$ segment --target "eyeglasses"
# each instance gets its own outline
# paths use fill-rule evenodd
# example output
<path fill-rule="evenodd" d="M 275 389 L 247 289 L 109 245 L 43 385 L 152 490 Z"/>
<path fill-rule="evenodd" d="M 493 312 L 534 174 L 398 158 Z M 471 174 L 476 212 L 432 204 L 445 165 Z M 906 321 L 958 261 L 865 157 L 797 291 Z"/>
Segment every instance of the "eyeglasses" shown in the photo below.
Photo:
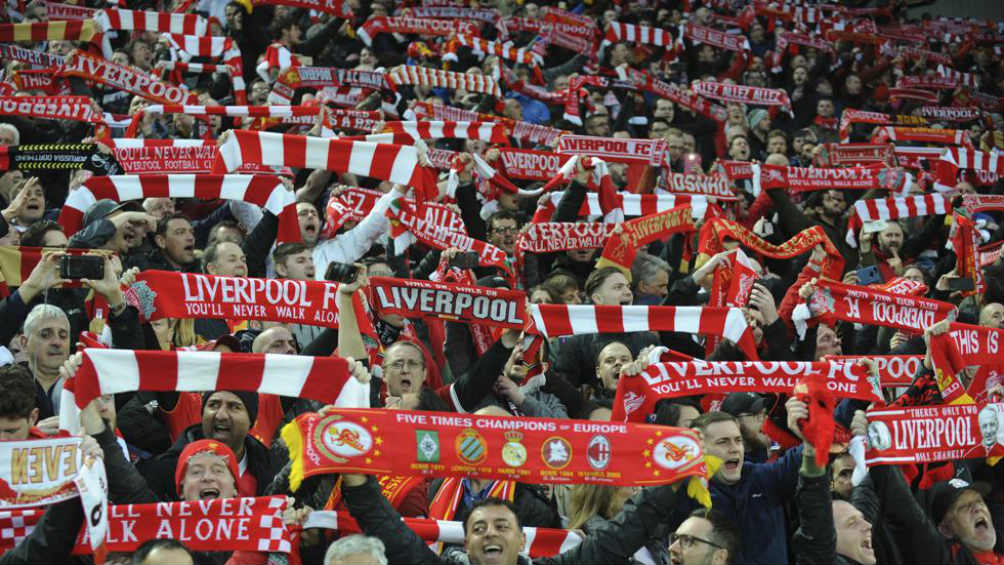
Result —
<path fill-rule="evenodd" d="M 719 549 L 725 549 L 724 546 L 711 542 L 711 541 L 690 535 L 673 533 L 670 537 L 670 546 L 678 542 L 679 542 L 683 548 L 687 549 L 693 547 L 695 543 L 700 542 Z"/>
<path fill-rule="evenodd" d="M 518 231 L 518 226 L 497 226 L 492 228 L 492 232 L 503 233 L 514 233 Z"/>
<path fill-rule="evenodd" d="M 418 369 L 424 367 L 424 363 L 417 361 L 413 360 L 409 360 L 406 362 L 403 360 L 400 360 L 389 363 L 388 366 L 396 370 L 402 370 L 406 366 L 410 369 Z"/>

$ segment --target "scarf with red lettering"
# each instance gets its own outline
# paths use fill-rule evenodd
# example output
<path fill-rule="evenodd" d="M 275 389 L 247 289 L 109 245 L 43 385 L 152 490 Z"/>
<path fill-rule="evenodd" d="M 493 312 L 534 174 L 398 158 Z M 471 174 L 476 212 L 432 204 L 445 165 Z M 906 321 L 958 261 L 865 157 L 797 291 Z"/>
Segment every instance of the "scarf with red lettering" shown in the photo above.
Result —
<path fill-rule="evenodd" d="M 503 250 L 493 245 L 447 229 L 440 225 L 430 223 L 419 216 L 413 206 L 401 197 L 392 202 L 386 213 L 391 225 L 391 236 L 394 240 L 395 252 L 400 253 L 416 240 L 430 247 L 441 250 L 451 247 L 456 247 L 463 251 L 474 251 L 479 254 L 479 266 L 499 268 L 511 276 L 514 274 L 508 258 Z"/>
<path fill-rule="evenodd" d="M 761 185 L 763 189 L 785 188 L 793 193 L 834 189 L 841 190 L 872 190 L 877 189 L 901 192 L 908 191 L 913 181 L 912 175 L 900 168 L 858 167 L 826 168 L 818 167 L 792 167 L 765 164 L 761 166 Z"/>
<path fill-rule="evenodd" d="M 997 442 L 987 444 L 981 443 L 980 416 L 986 410 L 996 417 L 999 426 L 1004 414 L 1004 404 L 980 404 L 944 405 L 872 409 L 867 412 L 869 445 L 866 454 L 866 464 L 871 465 L 923 463 L 943 461 L 992 457 L 1004 455 L 1004 446 Z"/>
<path fill-rule="evenodd" d="M 741 310 L 736 308 L 653 306 L 567 305 L 529 305 L 529 311 L 534 322 L 533 332 L 549 337 L 598 333 L 621 333 L 645 331 L 661 331 L 723 336 L 733 342 L 750 359 L 758 359 L 752 333 Z"/>
<path fill-rule="evenodd" d="M 820 226 L 814 226 L 800 232 L 782 244 L 776 245 L 763 240 L 748 229 L 735 222 L 722 218 L 709 218 L 701 228 L 699 242 L 699 253 L 708 258 L 719 252 L 724 250 L 723 241 L 726 237 L 738 241 L 743 247 L 765 256 L 780 259 L 788 259 L 810 251 L 817 245 L 822 244 L 827 255 L 823 262 L 822 276 L 833 279 L 839 279 L 843 273 L 844 261 L 842 254 L 830 240 Z M 705 262 L 699 258 L 699 263 Z"/>
<path fill-rule="evenodd" d="M 920 195 L 893 197 L 878 199 L 859 200 L 855 202 L 854 209 L 848 221 L 848 230 L 845 238 L 848 244 L 853 247 L 857 247 L 856 236 L 864 222 L 880 220 L 896 220 L 901 218 L 916 217 L 938 214 L 945 214 L 951 211 L 951 203 L 949 197 L 942 194 L 924 194 Z"/>
<path fill-rule="evenodd" d="M 938 103 L 938 94 L 924 89 L 905 88 L 897 87 L 888 89 L 889 99 L 894 102 L 901 100 L 915 100 L 934 104 Z"/>
<path fill-rule="evenodd" d="M 381 33 L 390 33 L 413 34 L 435 36 L 448 36 L 456 34 L 462 34 L 475 36 L 479 35 L 479 25 L 474 22 L 455 19 L 438 19 L 401 16 L 399 17 L 374 17 L 367 20 L 361 27 L 357 28 L 356 33 L 359 39 L 368 46 L 372 44 L 373 37 Z"/>
<path fill-rule="evenodd" d="M 45 41 L 61 40 L 87 42 L 91 41 L 100 31 L 92 19 L 73 21 L 56 21 L 21 23 L 0 23 L 0 42 L 4 43 L 19 42 L 26 42 L 35 43 Z"/>
<path fill-rule="evenodd" d="M 782 89 L 778 89 L 704 81 L 698 81 L 693 84 L 692 89 L 698 95 L 718 100 L 761 106 L 779 106 L 788 113 L 792 113 L 789 95 Z"/>
<path fill-rule="evenodd" d="M 77 77 L 98 82 L 111 88 L 129 92 L 150 100 L 170 104 L 197 103 L 197 97 L 184 88 L 157 80 L 154 76 L 135 67 L 120 65 L 98 57 L 77 51 L 67 56 L 65 64 L 57 71 L 60 77 Z"/>
<path fill-rule="evenodd" d="M 793 313 L 793 320 L 800 335 L 804 334 L 805 322 L 809 318 L 831 325 L 838 320 L 864 324 L 890 327 L 914 333 L 922 332 L 944 318 L 954 319 L 956 308 L 953 304 L 923 297 L 908 297 L 871 288 L 845 284 L 830 280 L 820 279 L 816 286 L 816 291 L 809 299 L 809 306 L 799 305 Z"/>
<path fill-rule="evenodd" d="M 717 48 L 742 53 L 747 53 L 750 49 L 749 40 L 743 35 L 726 33 L 712 28 L 695 24 L 691 22 L 687 22 L 683 27 L 683 36 L 696 44 L 701 43 L 706 43 Z"/>
<path fill-rule="evenodd" d="M 184 543 L 187 550 L 199 552 L 239 551 L 288 553 L 292 552 L 292 534 L 284 524 L 282 515 L 287 505 L 286 497 L 281 496 L 238 498 L 109 506 L 109 531 L 106 540 L 107 550 L 114 552 L 134 552 L 143 542 L 154 539 L 173 539 Z M 72 552 L 78 555 L 91 553 L 88 537 L 82 528 Z"/>
<path fill-rule="evenodd" d="M 353 17 L 353 13 L 350 6 L 343 0 L 254 0 L 253 4 L 260 5 L 275 5 L 290 6 L 331 14 L 337 17 L 349 19 Z"/>
<path fill-rule="evenodd" d="M 926 119 L 915 116 L 900 114 L 891 114 L 853 109 L 845 109 L 841 115 L 839 129 L 840 142 L 843 144 L 849 141 L 851 126 L 856 123 L 863 123 L 883 125 L 896 125 L 919 126 L 928 125 L 929 123 Z"/>
<path fill-rule="evenodd" d="M 288 446 L 292 463 L 289 487 L 296 492 L 304 478 L 323 473 L 340 472 L 360 472 L 374 474 L 417 474 L 448 477 L 464 476 L 500 480 L 516 480 L 533 484 L 567 482 L 566 478 L 550 472 L 561 469 L 573 473 L 577 481 L 617 485 L 650 485 L 669 484 L 691 476 L 704 477 L 706 472 L 701 445 L 694 430 L 631 423 L 581 424 L 571 429 L 559 428 L 560 420 L 537 418 L 521 418 L 376 409 L 336 409 L 323 416 L 314 413 L 302 415 L 282 429 L 282 436 Z M 443 506 L 448 513 L 451 500 L 445 499 Z M 439 504 L 430 507 L 430 513 L 439 512 Z M 452 489 L 444 493 L 444 497 L 452 495 Z M 695 498 L 708 499 L 697 494 Z"/>
<path fill-rule="evenodd" d="M 295 211 L 295 196 L 274 177 L 258 175 L 199 175 L 178 174 L 174 175 L 129 175 L 93 176 L 88 179 L 76 190 L 70 193 L 60 213 L 59 221 L 68 237 L 81 229 L 84 214 L 89 206 L 100 199 L 111 199 L 117 202 L 153 197 L 169 197 L 173 198 L 192 197 L 209 200 L 223 198 L 240 200 L 261 206 L 280 218 L 277 241 L 284 242 L 298 241 L 302 239 Z"/>
<path fill-rule="evenodd" d="M 428 5 L 403 8 L 398 11 L 403 15 L 408 15 L 419 18 L 437 18 L 460 19 L 476 20 L 491 23 L 496 23 L 500 20 L 501 16 L 498 10 L 490 8 L 478 8 L 464 7 L 454 4 Z"/>
<path fill-rule="evenodd" d="M 709 393 L 726 394 L 733 392 L 783 393 L 789 395 L 804 375 L 820 375 L 836 396 L 874 401 L 882 399 L 877 383 L 873 383 L 863 366 L 841 362 L 776 362 L 772 361 L 714 362 L 695 360 L 679 362 L 663 362 L 651 364 L 638 375 L 619 377 L 611 421 L 643 421 L 647 415 L 653 412 L 656 403 L 662 399 Z"/>
<path fill-rule="evenodd" d="M 980 253 L 979 249 L 980 235 L 972 219 L 966 215 L 956 211 L 953 215 L 953 221 L 951 229 L 950 240 L 957 259 L 955 271 L 956 276 L 963 278 L 970 278 L 974 283 L 974 289 L 969 291 L 962 291 L 962 296 L 983 295 L 986 290 L 986 282 L 983 276 L 983 271 L 980 261 Z"/>
<path fill-rule="evenodd" d="M 423 207 L 425 200 L 434 200 L 438 195 L 435 173 L 432 169 L 419 163 L 418 149 L 413 146 L 327 139 L 296 135 L 234 130 L 219 146 L 219 154 L 213 170 L 222 172 L 234 170 L 245 162 L 256 162 L 264 165 L 322 169 L 336 172 L 357 174 L 414 187 L 418 206 Z"/>
<path fill-rule="evenodd" d="M 966 122 L 979 119 L 982 115 L 982 111 L 976 107 L 957 107 L 935 106 L 922 106 L 917 110 L 920 116 L 936 121 L 953 121 Z"/>
<path fill-rule="evenodd" d="M 640 248 L 650 242 L 667 238 L 678 233 L 691 233 L 697 230 L 693 211 L 688 204 L 662 212 L 634 219 L 621 223 L 621 230 L 612 233 L 605 245 L 596 267 L 614 266 L 622 270 L 629 281 L 631 280 L 631 268 L 637 253 Z M 697 221 L 704 220 L 700 217 Z"/>
<path fill-rule="evenodd" d="M 159 391 L 194 391 L 237 390 L 316 400 L 324 403 L 345 406 L 368 406 L 370 387 L 351 376 L 346 360 L 338 357 L 307 357 L 291 355 L 240 353 L 224 353 L 204 351 L 156 351 L 105 349 L 83 349 L 83 362 L 73 377 L 67 380 L 62 391 L 59 416 L 61 429 L 78 433 L 80 411 L 97 396 L 142 390 Z"/>
<path fill-rule="evenodd" d="M 873 133 L 871 139 L 871 143 L 885 143 L 889 141 L 910 141 L 928 143 L 936 143 L 948 145 L 964 145 L 968 147 L 972 146 L 968 130 L 937 129 L 933 128 L 884 126 L 876 129 Z"/>

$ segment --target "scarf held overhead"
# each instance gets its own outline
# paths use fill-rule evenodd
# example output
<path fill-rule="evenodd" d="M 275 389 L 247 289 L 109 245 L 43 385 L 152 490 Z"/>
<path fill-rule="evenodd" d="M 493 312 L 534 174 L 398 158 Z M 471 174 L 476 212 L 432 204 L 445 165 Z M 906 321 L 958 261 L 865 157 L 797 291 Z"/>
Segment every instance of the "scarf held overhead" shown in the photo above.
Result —
<path fill-rule="evenodd" d="M 1004 455 L 1004 447 L 998 434 L 1000 430 L 1004 430 L 1004 403 L 980 405 L 973 404 L 924 406 L 871 410 L 867 411 L 868 423 L 868 449 L 866 453 L 866 463 L 870 465 L 924 463 L 953 460 L 991 457 Z M 983 433 L 983 421 L 995 420 L 994 433 L 989 434 Z"/>
<path fill-rule="evenodd" d="M 594 483 L 612 485 L 655 485 L 672 483 L 688 476 L 703 476 L 706 471 L 701 446 L 693 429 L 606 422 L 569 422 L 564 420 L 486 416 L 464 414 L 375 409 L 361 410 L 339 409 L 324 415 L 304 414 L 283 428 L 282 436 L 289 447 L 292 463 L 290 486 L 295 492 L 304 478 L 324 473 L 347 472 L 374 474 L 418 474 L 431 477 L 463 475 L 488 479 L 506 479 L 535 484 Z"/>
<path fill-rule="evenodd" d="M 406 317 L 428 317 L 488 325 L 505 328 L 522 329 L 525 324 L 526 316 L 525 309 L 526 293 L 518 291 L 422 280 L 381 277 L 370 277 L 370 284 L 373 294 L 373 306 L 378 312 L 402 315 Z"/>
<path fill-rule="evenodd" d="M 957 310 L 953 304 L 923 297 L 903 296 L 876 289 L 845 284 L 830 280 L 818 280 L 816 287 L 816 292 L 810 297 L 808 310 L 812 313 L 812 317 L 828 323 L 838 320 L 864 324 L 886 326 L 910 332 L 922 332 L 939 321 L 947 318 L 954 319 Z M 798 308 L 793 317 L 797 328 L 804 319 L 804 310 Z"/>

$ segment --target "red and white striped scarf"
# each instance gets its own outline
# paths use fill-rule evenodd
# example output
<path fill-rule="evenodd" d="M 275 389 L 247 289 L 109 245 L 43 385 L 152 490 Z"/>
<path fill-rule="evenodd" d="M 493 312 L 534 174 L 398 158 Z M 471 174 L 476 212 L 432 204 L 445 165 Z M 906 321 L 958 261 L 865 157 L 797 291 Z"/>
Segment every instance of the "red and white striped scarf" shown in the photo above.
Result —
<path fill-rule="evenodd" d="M 928 161 L 933 164 L 938 160 L 946 148 L 942 146 L 936 147 L 898 146 L 893 146 L 893 151 L 898 165 L 908 169 L 924 172 L 924 168 L 923 161 Z"/>
<path fill-rule="evenodd" d="M 342 18 L 350 18 L 354 15 L 349 5 L 343 0 L 254 0 L 254 4 L 291 6 L 330 14 Z"/>
<path fill-rule="evenodd" d="M 724 122 L 727 117 L 727 110 L 719 104 L 715 104 L 687 89 L 682 88 L 678 85 L 665 82 L 644 71 L 626 67 L 620 67 L 616 69 L 619 79 L 631 83 L 636 89 L 652 93 L 672 101 L 681 106 L 718 122 Z"/>
<path fill-rule="evenodd" d="M 186 62 L 193 56 L 220 58 L 225 65 L 225 72 L 230 75 L 235 101 L 239 104 L 246 104 L 246 84 L 243 77 L 243 57 L 239 46 L 231 37 L 211 36 L 200 36 L 169 34 L 168 38 L 172 45 L 179 51 L 178 55 Z M 188 70 L 195 72 L 211 72 L 217 70 L 215 65 L 204 64 L 197 70 L 191 67 L 195 63 L 188 63 Z"/>
<path fill-rule="evenodd" d="M 920 75 L 918 76 L 904 76 L 898 79 L 896 85 L 900 88 L 918 88 L 938 91 L 939 90 L 951 90 L 959 86 L 959 78 L 950 76 L 938 75 Z"/>
<path fill-rule="evenodd" d="M 0 43 L 27 42 L 35 43 L 45 41 L 62 40 L 87 42 L 91 41 L 100 34 L 100 30 L 93 20 L 81 20 L 77 21 L 58 21 L 19 23 L 0 23 Z"/>
<path fill-rule="evenodd" d="M 507 42 L 490 41 L 466 34 L 456 34 L 447 46 L 447 54 L 444 54 L 443 60 L 456 60 L 456 50 L 459 45 L 469 47 L 476 53 L 482 53 L 497 56 L 514 62 L 537 67 L 543 64 L 543 56 L 527 47 L 517 48 Z"/>
<path fill-rule="evenodd" d="M 618 192 L 614 194 L 618 201 L 617 206 L 622 209 L 625 216 L 636 217 L 660 213 L 681 206 L 688 206 L 692 209 L 694 220 L 703 218 L 709 205 L 707 197 L 699 195 L 655 194 L 636 194 L 628 192 Z M 550 193 L 548 198 L 537 210 L 532 219 L 532 223 L 550 222 L 558 204 L 565 193 L 560 191 Z M 597 194 L 589 192 L 579 211 L 579 216 L 599 216 L 604 214 Z"/>
<path fill-rule="evenodd" d="M 196 96 L 188 92 L 185 88 L 160 81 L 150 74 L 134 67 L 115 64 L 108 60 L 77 51 L 67 57 L 65 65 L 59 69 L 59 76 L 78 77 L 98 82 L 110 87 L 132 93 L 150 100 L 171 104 L 193 103 L 197 101 Z"/>
<path fill-rule="evenodd" d="M 674 37 L 669 31 L 659 28 L 642 25 L 638 25 L 618 22 L 611 22 L 607 24 L 605 32 L 605 40 L 612 43 L 624 41 L 634 43 L 645 44 L 660 47 L 670 46 L 674 44 Z"/>
<path fill-rule="evenodd" d="M 414 66 L 403 66 L 393 69 L 387 76 L 388 80 L 395 86 L 404 85 L 415 85 L 455 89 L 462 89 L 469 92 L 476 92 L 491 95 L 502 99 L 502 92 L 497 82 L 489 76 L 478 74 L 460 73 Z"/>
<path fill-rule="evenodd" d="M 691 22 L 687 22 L 683 27 L 683 36 L 695 43 L 705 43 L 718 48 L 736 52 L 744 53 L 749 51 L 750 47 L 748 39 L 744 35 L 732 34 L 727 33 L 711 28 L 695 24 Z"/>
<path fill-rule="evenodd" d="M 246 162 L 256 162 L 264 165 L 319 169 L 360 175 L 414 187 L 417 201 L 421 207 L 426 200 L 434 200 L 438 194 L 435 170 L 420 164 L 418 149 L 412 146 L 329 139 L 295 135 L 235 130 L 219 146 L 219 155 L 213 171 L 231 172 Z"/>
<path fill-rule="evenodd" d="M 876 129 L 873 133 L 871 139 L 871 143 L 884 143 L 890 141 L 913 141 L 917 142 L 972 146 L 968 130 L 927 128 L 921 127 L 907 127 L 885 126 Z"/>
<path fill-rule="evenodd" d="M 881 199 L 858 200 L 854 205 L 854 209 L 848 221 L 848 229 L 845 240 L 852 247 L 857 247 L 856 234 L 864 222 L 880 220 L 896 220 L 902 218 L 917 217 L 935 214 L 945 214 L 951 211 L 950 197 L 943 194 L 925 194 Z"/>
<path fill-rule="evenodd" d="M 937 69 L 937 73 L 942 76 L 950 79 L 954 81 L 956 85 L 960 84 L 967 87 L 975 89 L 979 87 L 979 80 L 978 76 L 971 73 L 962 72 L 945 65 L 938 65 Z"/>
<path fill-rule="evenodd" d="M 184 114 L 198 117 L 217 116 L 224 116 L 248 118 L 275 118 L 316 117 L 321 111 L 321 106 L 291 106 L 277 105 L 255 106 L 241 105 L 219 106 L 164 104 L 150 105 L 133 115 L 133 119 L 124 135 L 133 138 L 144 115 L 151 114 Z"/>
<path fill-rule="evenodd" d="M 394 133 L 394 143 L 407 144 L 413 144 L 416 139 L 443 139 L 443 138 L 480 140 L 489 143 L 508 144 L 507 131 L 506 125 L 501 123 L 476 121 L 386 121 L 383 131 Z"/>
<path fill-rule="evenodd" d="M 692 89 L 696 94 L 709 98 L 731 102 L 737 102 L 745 104 L 769 106 L 781 106 L 786 112 L 791 113 L 791 103 L 788 95 L 784 90 L 733 84 L 727 84 L 719 82 L 698 81 L 693 84 Z"/>
<path fill-rule="evenodd" d="M 209 34 L 209 25 L 208 20 L 196 14 L 188 14 L 108 8 L 100 11 L 95 15 L 95 19 L 104 31 L 115 30 L 138 31 L 146 31 L 186 35 L 203 36 Z"/>
<path fill-rule="evenodd" d="M 442 19 L 403 17 L 372 17 L 355 31 L 360 40 L 368 46 L 372 44 L 373 37 L 381 33 L 392 33 L 413 34 L 435 36 L 448 36 L 456 34 L 478 35 L 480 30 L 478 25 L 472 22 L 456 19 Z"/>
<path fill-rule="evenodd" d="M 967 107 L 927 106 L 922 106 L 917 111 L 920 116 L 936 121 L 955 121 L 966 122 L 978 119 L 982 116 L 982 112 L 979 108 L 971 106 Z"/>
<path fill-rule="evenodd" d="M 163 140 L 153 139 L 111 138 L 108 142 L 116 159 L 123 168 L 126 174 L 137 174 L 210 173 L 218 153 L 218 149 L 214 141 L 200 140 L 170 139 Z M 293 174 L 289 167 L 275 168 L 249 162 L 242 165 L 236 172 L 250 174 L 277 174 L 291 178 Z"/>
<path fill-rule="evenodd" d="M 828 168 L 818 167 L 791 167 L 763 164 L 761 168 L 761 185 L 763 189 L 786 188 L 792 193 L 833 189 L 840 190 L 867 190 L 880 189 L 903 193 L 907 192 L 913 182 L 912 176 L 901 168 L 855 167 Z"/>
<path fill-rule="evenodd" d="M 806 33 L 801 33 L 780 29 L 775 30 L 776 42 L 776 51 L 781 52 L 786 48 L 788 43 L 812 48 L 833 54 L 835 50 L 832 43 L 823 38 Z"/>
<path fill-rule="evenodd" d="M 134 175 L 92 176 L 68 196 L 59 216 L 59 221 L 68 237 L 80 230 L 84 214 L 91 204 L 101 199 L 111 199 L 117 202 L 155 197 L 214 199 L 228 199 L 244 201 L 264 207 L 279 218 L 278 241 L 293 242 L 302 240 L 295 208 L 295 195 L 274 177 L 259 175 L 208 175 L 174 174 L 170 175 Z"/>
<path fill-rule="evenodd" d="M 956 178 L 959 169 L 985 171 L 1004 176 L 1004 152 L 995 151 L 991 152 L 977 151 L 962 147 L 950 147 L 943 150 L 938 160 L 938 175 L 941 182 L 947 184 L 954 185 Z"/>
<path fill-rule="evenodd" d="M 315 400 L 344 407 L 369 407 L 369 386 L 351 376 L 346 360 L 339 357 L 309 357 L 292 355 L 212 352 L 204 351 L 154 351 L 89 348 L 83 350 L 83 362 L 75 374 L 64 384 L 60 406 L 60 428 L 74 434 L 79 432 L 79 411 L 98 396 L 143 390 L 158 391 L 197 391 L 236 390 Z"/>
<path fill-rule="evenodd" d="M 841 115 L 839 129 L 840 143 L 847 143 L 849 140 L 851 126 L 855 123 L 865 123 L 883 125 L 899 125 L 922 126 L 929 123 L 926 119 L 919 117 L 899 114 L 895 115 L 854 109 L 845 109 Z"/>
<path fill-rule="evenodd" d="M 916 100 L 931 103 L 938 103 L 938 96 L 936 93 L 926 90 L 911 88 L 903 88 L 897 87 L 888 89 L 889 96 L 891 101 L 895 102 L 900 99 Z"/>
<path fill-rule="evenodd" d="M 529 123 L 521 121 L 517 121 L 513 125 L 510 135 L 515 138 L 525 142 L 544 145 L 550 145 L 562 135 L 568 134 L 569 132 L 552 127 Z"/>
<path fill-rule="evenodd" d="M 15 115 L 34 118 L 69 120 L 96 123 L 104 122 L 102 116 L 94 112 L 93 101 L 89 96 L 2 96 L 0 100 L 0 115 Z"/>
<path fill-rule="evenodd" d="M 652 331 L 662 331 L 721 336 L 735 343 L 751 361 L 759 359 L 751 330 L 741 309 L 737 308 L 717 308 L 694 306 L 642 306 L 570 305 L 530 304 L 528 310 L 535 325 L 528 331 L 550 337 L 602 333 L 618 333 Z"/>
<path fill-rule="evenodd" d="M 281 71 L 290 68 L 297 67 L 302 65 L 298 57 L 294 56 L 287 46 L 279 42 L 272 42 L 267 48 L 263 59 L 256 69 L 259 75 L 267 82 L 272 81 L 269 71 L 273 69 Z"/>

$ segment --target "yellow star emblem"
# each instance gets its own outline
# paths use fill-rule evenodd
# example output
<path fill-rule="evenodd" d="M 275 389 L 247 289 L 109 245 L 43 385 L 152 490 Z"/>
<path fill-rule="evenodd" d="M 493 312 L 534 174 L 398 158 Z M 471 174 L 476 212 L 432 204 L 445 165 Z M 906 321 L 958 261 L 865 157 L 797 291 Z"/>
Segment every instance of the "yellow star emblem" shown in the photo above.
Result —
<path fill-rule="evenodd" d="M 643 455 L 647 457 L 648 456 L 651 454 L 651 451 L 646 449 L 646 450 L 643 451 Z"/>
<path fill-rule="evenodd" d="M 368 464 L 372 463 L 372 459 L 370 458 L 366 458 L 365 460 L 367 464 Z"/>
<path fill-rule="evenodd" d="M 655 470 L 657 471 L 654 471 L 654 475 L 657 476 L 661 475 L 659 470 Z"/>
<path fill-rule="evenodd" d="M 654 440 L 650 438 L 645 442 L 649 445 L 653 445 L 654 444 Z"/>
<path fill-rule="evenodd" d="M 382 445 L 383 441 L 383 439 L 378 437 L 376 438 L 375 439 L 375 444 L 378 445 Z"/>
<path fill-rule="evenodd" d="M 373 432 L 377 432 L 379 428 L 376 426 L 372 426 L 371 429 Z"/>
<path fill-rule="evenodd" d="M 651 463 L 650 462 L 646 462 L 645 465 L 646 468 L 650 468 L 651 467 Z"/>
<path fill-rule="evenodd" d="M 365 423 L 366 422 L 368 422 L 368 418 L 364 416 L 362 418 L 361 416 L 361 421 Z"/>

